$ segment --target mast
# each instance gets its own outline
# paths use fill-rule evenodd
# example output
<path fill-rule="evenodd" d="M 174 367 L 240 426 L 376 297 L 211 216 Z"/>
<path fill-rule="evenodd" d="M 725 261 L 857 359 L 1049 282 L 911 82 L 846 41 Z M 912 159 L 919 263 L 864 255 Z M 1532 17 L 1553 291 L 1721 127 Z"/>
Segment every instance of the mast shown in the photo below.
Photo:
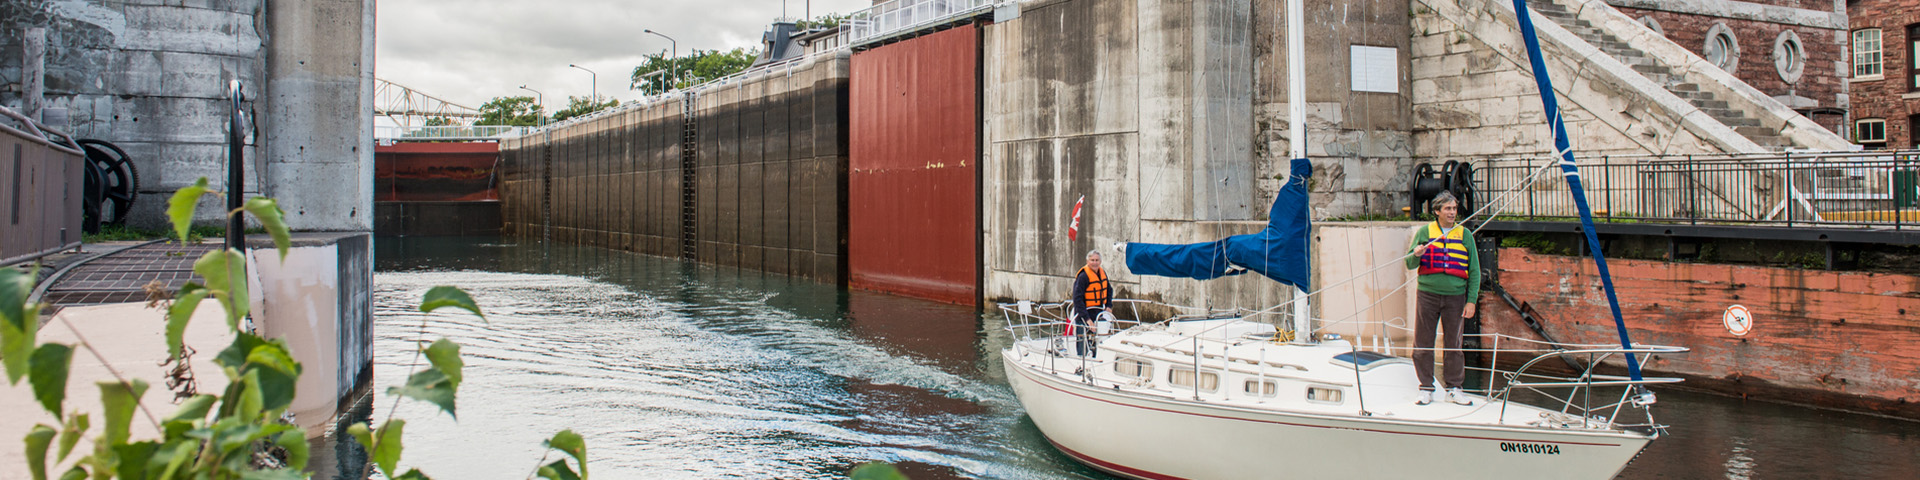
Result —
<path fill-rule="evenodd" d="M 1307 159 L 1305 78 L 1304 71 L 1304 37 L 1303 0 L 1287 0 L 1286 6 L 1287 28 L 1286 43 L 1287 53 L 1290 142 L 1290 159 Z M 1293 328 L 1296 341 L 1313 341 L 1310 333 L 1313 328 L 1306 291 L 1295 284 L 1292 308 Z M 1311 241 L 1308 245 L 1309 256 L 1311 251 Z"/>
<path fill-rule="evenodd" d="M 1601 278 L 1622 348 L 1632 350 L 1632 346 L 1605 258 L 1601 251 L 1589 204 L 1585 195 L 1581 179 L 1542 53 L 1526 0 L 1513 0 L 1514 9 L 1525 44 L 1533 72 L 1554 139 L 1555 152 L 1560 158 L 1560 166 L 1581 217 L 1587 245 Z M 1625 356 L 1631 378 L 1635 383 L 1643 380 L 1637 357 L 1630 353 Z M 1635 399 L 1651 403 L 1651 397 L 1641 390 L 1645 400 Z"/>

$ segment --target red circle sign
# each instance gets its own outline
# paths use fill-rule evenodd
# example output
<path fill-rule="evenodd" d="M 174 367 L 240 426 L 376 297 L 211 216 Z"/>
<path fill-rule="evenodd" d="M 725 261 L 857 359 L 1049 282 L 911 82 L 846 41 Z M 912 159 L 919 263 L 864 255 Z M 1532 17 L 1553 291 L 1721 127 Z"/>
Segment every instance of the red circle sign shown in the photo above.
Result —
<path fill-rule="evenodd" d="M 1723 322 L 1728 331 L 1734 335 L 1739 336 L 1743 336 L 1750 332 L 1753 326 L 1753 320 L 1751 314 L 1744 306 L 1739 305 L 1735 305 L 1728 308 L 1723 315 Z"/>

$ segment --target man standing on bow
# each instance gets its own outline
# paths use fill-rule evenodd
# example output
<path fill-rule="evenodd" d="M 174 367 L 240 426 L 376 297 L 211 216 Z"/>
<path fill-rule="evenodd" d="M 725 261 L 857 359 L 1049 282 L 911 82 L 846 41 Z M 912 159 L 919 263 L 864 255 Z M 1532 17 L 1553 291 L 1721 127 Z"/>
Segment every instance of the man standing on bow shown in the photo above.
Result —
<path fill-rule="evenodd" d="M 1460 214 L 1458 200 L 1451 193 L 1441 192 L 1431 203 L 1438 220 L 1416 230 L 1406 268 L 1418 268 L 1418 302 L 1414 333 L 1415 349 L 1412 358 L 1420 383 L 1420 392 L 1415 404 L 1426 405 L 1432 403 L 1434 390 L 1434 352 L 1436 320 L 1444 330 L 1445 346 L 1444 382 L 1449 402 L 1464 405 L 1472 405 L 1462 389 L 1465 378 L 1465 355 L 1462 351 L 1463 319 L 1475 316 L 1480 284 L 1480 267 L 1475 240 L 1467 228 L 1456 223 Z"/>
<path fill-rule="evenodd" d="M 1086 264 L 1077 272 L 1072 289 L 1071 308 L 1073 319 L 1067 333 L 1076 337 L 1076 352 L 1080 355 L 1087 355 L 1087 338 L 1094 333 L 1091 328 L 1097 316 L 1109 309 L 1112 296 L 1112 290 L 1107 275 L 1101 267 L 1101 254 L 1095 249 L 1086 254 Z"/>

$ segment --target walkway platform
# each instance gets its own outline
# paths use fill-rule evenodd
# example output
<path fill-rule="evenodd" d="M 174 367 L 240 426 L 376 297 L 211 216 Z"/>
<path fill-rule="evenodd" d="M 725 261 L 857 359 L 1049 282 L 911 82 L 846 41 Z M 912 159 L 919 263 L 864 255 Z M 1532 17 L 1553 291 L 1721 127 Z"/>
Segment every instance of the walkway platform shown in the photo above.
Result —
<path fill-rule="evenodd" d="M 183 244 L 175 242 L 150 242 L 117 249 L 113 246 L 99 247 L 90 244 L 82 249 L 102 248 L 104 252 L 97 255 L 73 257 L 68 265 L 48 279 L 50 285 L 45 286 L 40 300 L 51 304 L 57 309 L 73 306 L 147 301 L 146 286 L 156 281 L 166 292 L 174 292 L 193 279 L 192 263 L 207 252 L 219 248 L 222 244 L 214 242 Z"/>

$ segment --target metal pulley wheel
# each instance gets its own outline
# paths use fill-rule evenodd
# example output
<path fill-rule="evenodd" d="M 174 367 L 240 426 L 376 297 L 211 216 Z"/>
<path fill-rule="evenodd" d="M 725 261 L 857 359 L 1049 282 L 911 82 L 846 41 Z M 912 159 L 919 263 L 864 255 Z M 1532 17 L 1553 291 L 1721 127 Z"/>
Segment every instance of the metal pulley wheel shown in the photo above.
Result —
<path fill-rule="evenodd" d="M 98 233 L 102 224 L 113 225 L 124 224 L 137 195 L 138 185 L 138 173 L 130 158 L 123 150 L 109 142 L 95 139 L 81 139 L 76 142 L 86 153 L 85 175 L 83 193 L 83 230 L 87 233 Z"/>

